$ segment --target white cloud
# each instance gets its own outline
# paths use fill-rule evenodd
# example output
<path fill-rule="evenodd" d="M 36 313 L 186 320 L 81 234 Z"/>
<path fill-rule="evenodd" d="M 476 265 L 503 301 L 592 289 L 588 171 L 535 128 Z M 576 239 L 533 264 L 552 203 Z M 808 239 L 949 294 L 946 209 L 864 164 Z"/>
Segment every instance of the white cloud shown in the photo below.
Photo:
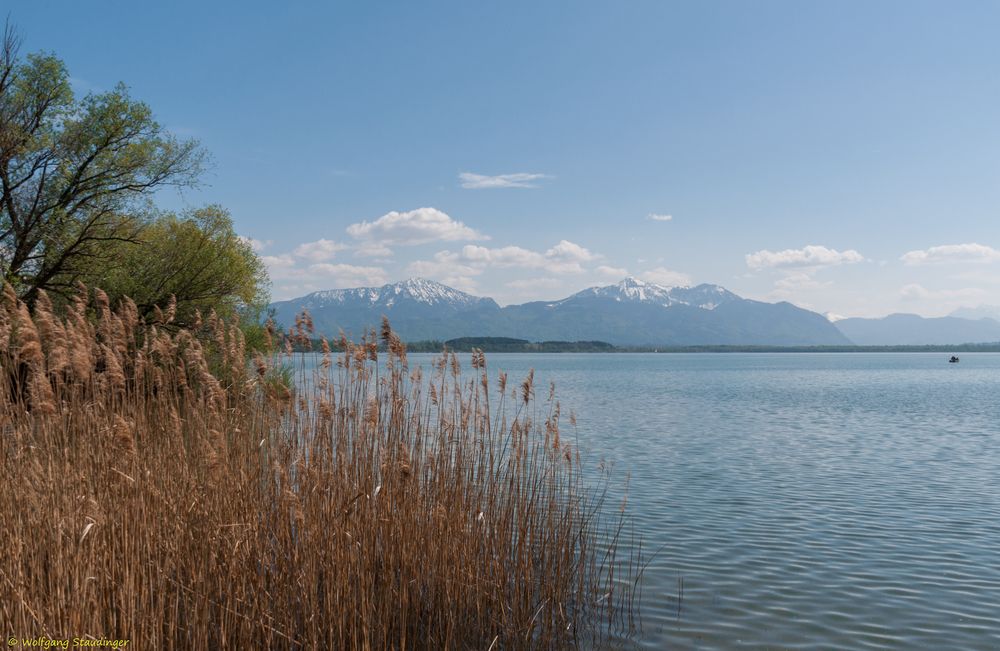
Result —
<path fill-rule="evenodd" d="M 418 260 L 408 264 L 407 273 L 412 276 L 426 277 L 437 279 L 456 275 L 465 277 L 482 274 L 483 266 L 464 263 L 460 254 L 448 251 L 440 251 L 434 255 L 433 260 Z"/>
<path fill-rule="evenodd" d="M 434 279 L 460 290 L 473 293 L 478 289 L 474 277 L 479 275 L 484 271 L 482 266 L 469 264 L 462 261 L 460 254 L 448 251 L 439 251 L 432 260 L 418 260 L 409 264 L 406 269 L 406 273 L 410 276 L 422 277 Z"/>
<path fill-rule="evenodd" d="M 930 294 L 929 290 L 918 284 L 908 284 L 900 289 L 900 297 L 906 300 L 918 300 L 927 298 Z"/>
<path fill-rule="evenodd" d="M 556 274 L 576 274 L 584 272 L 583 263 L 602 258 L 581 245 L 566 240 L 562 240 L 543 253 L 518 246 L 490 247 L 468 244 L 459 251 L 441 251 L 435 254 L 431 260 L 417 260 L 408 265 L 407 272 L 412 275 L 423 276 L 446 282 L 446 278 L 459 277 L 467 278 L 480 275 L 490 268 L 515 268 L 545 271 Z"/>
<path fill-rule="evenodd" d="M 244 236 L 238 236 L 238 239 L 244 243 L 249 245 L 253 251 L 259 253 L 272 244 L 272 240 L 260 240 Z"/>
<path fill-rule="evenodd" d="M 302 244 L 296 247 L 293 252 L 296 257 L 303 258 L 315 262 L 323 262 L 332 259 L 338 251 L 348 248 L 346 245 L 331 240 L 321 239 L 316 241 Z"/>
<path fill-rule="evenodd" d="M 616 279 L 621 279 L 627 277 L 629 274 L 627 268 L 619 268 L 606 265 L 601 265 L 596 268 L 597 273 L 603 276 Z"/>
<path fill-rule="evenodd" d="M 516 173 L 491 176 L 467 172 L 463 172 L 458 175 L 462 188 L 469 189 L 518 188 L 533 188 L 538 186 L 533 181 L 549 178 L 549 175 L 534 173 Z"/>
<path fill-rule="evenodd" d="M 653 269 L 645 271 L 640 274 L 640 279 L 650 282 L 668 287 L 683 286 L 690 286 L 693 282 L 689 275 L 662 267 L 658 267 Z"/>
<path fill-rule="evenodd" d="M 916 265 L 938 263 L 961 262 L 993 262 L 1000 261 L 1000 251 L 992 247 L 976 243 L 959 244 L 935 246 L 927 249 L 910 251 L 901 256 L 901 260 L 907 265 Z"/>
<path fill-rule="evenodd" d="M 276 256 L 262 256 L 261 259 L 269 269 L 281 269 L 294 267 L 296 263 L 295 259 L 289 253 Z"/>
<path fill-rule="evenodd" d="M 767 250 L 762 250 L 746 255 L 746 264 L 752 269 L 756 270 L 769 268 L 810 267 L 816 268 L 856 263 L 864 261 L 864 257 L 855 250 L 840 251 L 817 245 L 809 245 L 799 249 L 790 249 L 774 252 Z"/>
<path fill-rule="evenodd" d="M 554 273 L 563 274 L 583 273 L 582 263 L 592 261 L 600 257 L 578 244 L 565 240 L 561 241 L 543 253 L 516 246 L 490 248 L 474 245 L 465 245 L 460 254 L 460 259 L 472 263 L 484 266 L 501 267 L 514 267 L 534 269 L 543 269 Z"/>
<path fill-rule="evenodd" d="M 261 258 L 273 283 L 274 298 L 279 300 L 298 296 L 314 290 L 362 286 L 380 285 L 388 282 L 388 275 L 383 268 L 375 266 L 359 266 L 347 264 L 334 264 L 323 261 L 324 257 L 334 255 L 329 249 L 337 249 L 328 240 L 320 240 L 321 244 L 314 242 L 301 245 L 291 253 L 263 256 Z"/>
<path fill-rule="evenodd" d="M 667 222 L 672 220 L 673 218 L 671 214 L 665 214 L 651 213 L 647 215 L 647 219 L 654 221 L 663 222 Z"/>
<path fill-rule="evenodd" d="M 578 244 L 565 240 L 561 241 L 543 253 L 516 246 L 491 248 L 475 245 L 464 245 L 460 255 L 460 260 L 483 266 L 540 269 L 559 274 L 576 274 L 584 271 L 581 263 L 595 260 L 600 257 Z"/>
<path fill-rule="evenodd" d="M 491 248 L 475 245 L 467 245 L 462 248 L 459 259 L 488 266 L 507 267 L 525 267 L 532 268 L 543 267 L 546 257 L 540 253 L 517 246 L 510 246 L 495 248 Z"/>
<path fill-rule="evenodd" d="M 980 288 L 964 288 L 949 290 L 930 290 L 919 284 L 906 284 L 900 291 L 900 297 L 904 300 L 910 301 L 921 300 L 948 300 L 977 298 L 986 295 L 986 291 Z"/>
<path fill-rule="evenodd" d="M 392 211 L 372 222 L 363 221 L 348 226 L 347 233 L 353 237 L 363 241 L 359 249 L 369 251 L 375 249 L 385 252 L 387 245 L 415 245 L 438 241 L 485 240 L 489 238 L 437 209 L 427 207 L 405 212 Z"/>
<path fill-rule="evenodd" d="M 595 260 L 599 257 L 587 249 L 575 243 L 566 240 L 562 240 L 546 251 L 545 255 L 547 259 L 581 262 L 587 262 Z"/>

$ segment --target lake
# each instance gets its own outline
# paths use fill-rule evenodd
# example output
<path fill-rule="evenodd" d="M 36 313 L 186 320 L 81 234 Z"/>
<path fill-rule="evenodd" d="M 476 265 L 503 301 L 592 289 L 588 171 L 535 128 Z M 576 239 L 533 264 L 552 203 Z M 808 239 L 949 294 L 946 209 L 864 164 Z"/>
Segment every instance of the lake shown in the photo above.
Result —
<path fill-rule="evenodd" d="M 962 354 L 960 364 L 947 364 L 949 354 L 487 354 L 492 377 L 501 368 L 519 381 L 529 368 L 536 369 L 540 397 L 553 380 L 565 414 L 576 412 L 580 445 L 589 464 L 613 461 L 619 488 L 629 475 L 628 505 L 647 552 L 664 545 L 644 574 L 641 631 L 621 646 L 645 649 L 866 649 L 1000 649 L 1000 354 Z M 413 354 L 411 364 L 429 357 Z"/>

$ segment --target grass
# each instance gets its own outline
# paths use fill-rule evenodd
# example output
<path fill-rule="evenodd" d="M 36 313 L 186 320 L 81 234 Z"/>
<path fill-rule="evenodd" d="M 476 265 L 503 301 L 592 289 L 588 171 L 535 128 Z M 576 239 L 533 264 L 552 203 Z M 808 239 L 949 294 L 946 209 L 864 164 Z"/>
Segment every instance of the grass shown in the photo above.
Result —
<path fill-rule="evenodd" d="M 342 340 L 335 355 L 325 341 L 315 372 L 289 351 L 312 334 L 307 314 L 287 333 L 271 331 L 275 353 L 248 359 L 241 331 L 210 315 L 192 330 L 172 329 L 170 310 L 143 324 L 128 300 L 113 310 L 102 292 L 82 290 L 65 314 L 57 315 L 44 295 L 32 315 L 7 286 L 0 302 L 0 465 L 6 485 L 0 509 L 0 620 L 10 636 L 129 638 L 136 647 L 162 649 L 467 649 L 570 648 L 592 642 L 615 627 L 630 626 L 638 558 L 615 559 L 622 519 L 602 523 L 602 499 L 582 473 L 579 453 L 562 433 L 560 409 L 552 394 L 539 401 L 532 374 L 515 386 L 501 373 L 492 375 L 478 350 L 464 372 L 456 355 L 444 353 L 427 369 L 408 366 L 405 347 L 385 323 L 380 338 L 387 351 L 380 360 L 374 332 L 357 344 Z"/>

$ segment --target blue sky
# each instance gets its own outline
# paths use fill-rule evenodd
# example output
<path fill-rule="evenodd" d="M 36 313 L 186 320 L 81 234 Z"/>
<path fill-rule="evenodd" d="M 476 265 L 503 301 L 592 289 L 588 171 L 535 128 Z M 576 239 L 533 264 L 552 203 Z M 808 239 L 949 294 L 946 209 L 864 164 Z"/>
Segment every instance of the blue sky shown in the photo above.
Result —
<path fill-rule="evenodd" d="M 1000 4 L 987 2 L 444 2 L 322 3 L 57 1 L 17 0 L 6 5 L 28 51 L 51 50 L 66 61 L 79 92 L 101 91 L 122 80 L 178 135 L 200 139 L 214 161 L 201 189 L 159 197 L 172 209 L 218 202 L 230 209 L 242 234 L 256 241 L 272 272 L 274 298 L 290 298 L 318 289 L 364 285 L 422 275 L 507 303 L 561 297 L 588 286 L 615 282 L 627 273 L 664 284 L 717 283 L 752 299 L 782 300 L 836 315 L 876 316 L 899 310 L 939 316 L 961 305 L 1000 304 Z"/>

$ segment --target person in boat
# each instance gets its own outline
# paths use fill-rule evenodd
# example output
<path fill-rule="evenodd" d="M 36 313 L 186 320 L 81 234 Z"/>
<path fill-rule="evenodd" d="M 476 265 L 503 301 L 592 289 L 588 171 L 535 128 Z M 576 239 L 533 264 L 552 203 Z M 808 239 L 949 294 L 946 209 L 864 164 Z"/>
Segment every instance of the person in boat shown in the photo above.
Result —
<path fill-rule="evenodd" d="M 949 360 L 950 363 L 957 363 L 959 362 L 959 358 L 956 356 L 951 356 Z"/>

